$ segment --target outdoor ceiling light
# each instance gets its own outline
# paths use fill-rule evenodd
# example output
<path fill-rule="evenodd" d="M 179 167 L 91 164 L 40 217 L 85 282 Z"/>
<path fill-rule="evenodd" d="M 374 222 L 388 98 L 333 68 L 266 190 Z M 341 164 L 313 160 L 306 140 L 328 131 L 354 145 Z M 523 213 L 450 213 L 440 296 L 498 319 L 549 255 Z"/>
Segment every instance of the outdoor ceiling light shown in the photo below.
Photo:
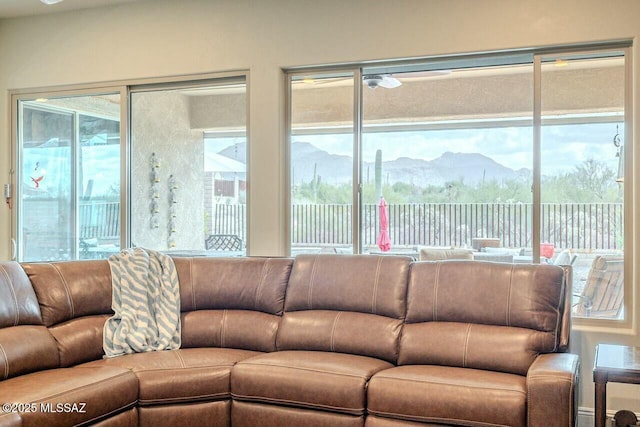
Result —
<path fill-rule="evenodd" d="M 39 0 L 43 3 L 47 5 L 52 5 L 60 2 L 64 0 Z"/>

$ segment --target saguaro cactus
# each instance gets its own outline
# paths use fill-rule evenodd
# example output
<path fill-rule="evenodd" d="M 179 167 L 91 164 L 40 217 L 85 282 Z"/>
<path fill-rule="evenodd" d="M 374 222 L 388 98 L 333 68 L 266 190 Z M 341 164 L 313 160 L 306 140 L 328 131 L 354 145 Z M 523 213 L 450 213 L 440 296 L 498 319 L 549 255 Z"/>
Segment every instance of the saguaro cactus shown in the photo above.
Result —
<path fill-rule="evenodd" d="M 382 153 L 381 149 L 376 150 L 375 165 L 375 200 L 378 201 L 382 196 Z"/>

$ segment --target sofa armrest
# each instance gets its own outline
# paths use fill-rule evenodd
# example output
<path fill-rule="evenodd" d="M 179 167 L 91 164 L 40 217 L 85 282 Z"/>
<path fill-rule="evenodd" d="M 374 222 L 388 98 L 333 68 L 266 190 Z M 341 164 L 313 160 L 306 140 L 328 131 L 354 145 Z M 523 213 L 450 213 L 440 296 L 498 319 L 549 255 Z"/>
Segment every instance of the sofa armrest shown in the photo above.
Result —
<path fill-rule="evenodd" d="M 579 386 L 579 358 L 576 354 L 564 353 L 540 354 L 531 366 L 527 374 L 527 387 L 528 413 L 527 427 L 574 427 L 576 422 Z"/>

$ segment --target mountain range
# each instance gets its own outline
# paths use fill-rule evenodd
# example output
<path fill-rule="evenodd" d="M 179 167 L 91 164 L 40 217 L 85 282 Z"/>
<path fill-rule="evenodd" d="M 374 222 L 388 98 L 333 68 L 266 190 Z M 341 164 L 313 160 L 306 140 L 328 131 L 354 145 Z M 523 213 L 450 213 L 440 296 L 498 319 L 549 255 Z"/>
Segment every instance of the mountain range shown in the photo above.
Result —
<path fill-rule="evenodd" d="M 384 183 L 404 182 L 420 186 L 433 185 L 439 186 L 462 178 L 465 184 L 474 185 L 484 181 L 495 180 L 499 182 L 509 179 L 528 177 L 531 172 L 527 169 L 515 170 L 496 162 L 492 159 L 479 153 L 460 153 L 446 152 L 433 160 L 429 160 L 401 157 L 394 160 L 384 161 L 383 151 L 382 178 Z M 292 181 L 297 184 L 312 181 L 315 173 L 321 177 L 322 182 L 329 184 L 339 184 L 352 182 L 353 164 L 351 156 L 332 154 L 307 142 L 294 142 L 291 150 L 293 174 Z M 226 148 L 218 153 L 245 163 L 246 145 L 242 143 Z M 364 183 L 374 182 L 375 166 L 373 162 L 364 162 L 362 173 Z"/>

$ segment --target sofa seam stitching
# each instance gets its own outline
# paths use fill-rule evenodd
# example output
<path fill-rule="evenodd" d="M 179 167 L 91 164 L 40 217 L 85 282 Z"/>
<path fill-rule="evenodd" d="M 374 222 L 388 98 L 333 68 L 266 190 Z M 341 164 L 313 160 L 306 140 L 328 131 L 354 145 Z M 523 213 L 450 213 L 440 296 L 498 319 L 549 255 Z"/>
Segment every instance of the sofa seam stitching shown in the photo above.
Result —
<path fill-rule="evenodd" d="M 413 415 L 409 415 L 397 412 L 381 411 L 377 410 L 371 411 L 366 410 L 374 415 L 388 415 L 396 415 L 399 419 L 404 420 L 421 422 L 426 421 L 430 422 L 459 421 L 466 421 L 459 418 L 448 418 L 428 416 Z M 502 425 L 492 424 L 488 425 L 495 427 L 499 427 Z"/>
<path fill-rule="evenodd" d="M 0 350 L 4 356 L 4 368 L 5 366 L 4 380 L 8 379 L 10 370 L 8 356 L 1 342 L 0 345 Z"/>
<path fill-rule="evenodd" d="M 75 310 L 73 301 L 69 287 L 67 282 L 64 276 L 60 270 L 55 264 L 51 263 L 48 264 L 52 266 L 52 267 L 58 274 L 61 280 L 63 286 L 66 292 L 67 302 L 69 303 L 69 307 L 71 311 L 71 319 L 75 318 Z"/>
<path fill-rule="evenodd" d="M 467 323 L 467 328 L 465 340 L 463 354 L 463 359 L 462 363 L 464 368 L 468 367 L 467 366 L 467 363 L 468 345 L 470 337 L 470 332 L 472 327 L 472 323 Z"/>
<path fill-rule="evenodd" d="M 266 271 L 268 267 L 270 259 L 267 259 L 264 263 L 262 267 L 260 280 L 258 286 L 256 290 L 256 294 L 254 302 L 254 309 L 258 310 L 259 302 L 265 282 L 266 282 Z"/>
<path fill-rule="evenodd" d="M 139 403 L 142 403 L 143 406 L 149 405 L 153 405 L 154 402 L 174 402 L 178 403 L 187 402 L 191 402 L 195 400 L 201 402 L 206 399 L 213 398 L 218 398 L 231 395 L 231 392 L 221 392 L 217 393 L 213 393 L 203 394 L 195 396 L 190 396 L 182 398 L 166 398 L 144 399 L 138 399 Z"/>
<path fill-rule="evenodd" d="M 196 297 L 195 292 L 193 269 L 193 259 L 190 259 L 189 262 L 190 277 L 191 295 L 193 307 L 193 311 L 197 311 L 197 301 Z"/>
<path fill-rule="evenodd" d="M 437 303 L 438 295 L 439 279 L 440 273 L 441 263 L 437 263 L 435 279 L 434 287 L 433 292 L 433 302 L 432 313 L 433 321 L 437 321 Z"/>
<path fill-rule="evenodd" d="M 225 346 L 225 332 L 227 321 L 227 309 L 224 309 L 223 312 L 221 322 L 220 341 L 220 345 L 223 349 Z"/>
<path fill-rule="evenodd" d="M 180 361 L 182 365 L 181 367 L 171 367 L 163 368 L 143 369 L 133 368 L 130 370 L 134 373 L 149 373 L 154 372 L 175 371 L 176 369 L 191 370 L 198 370 L 214 368 L 223 367 L 232 367 L 235 365 L 232 363 L 227 364 L 205 365 L 201 365 L 187 366 L 182 358 Z"/>
<path fill-rule="evenodd" d="M 449 382 L 443 382 L 413 379 L 399 378 L 378 376 L 378 380 L 389 380 L 409 382 L 414 382 L 426 384 L 430 384 L 445 385 L 453 387 L 478 389 L 495 390 L 501 391 L 521 394 L 526 396 L 529 394 L 525 391 L 515 390 L 502 387 L 475 386 L 467 384 L 462 385 L 458 384 L 453 384 Z"/>
<path fill-rule="evenodd" d="M 251 362 L 240 362 L 244 365 L 266 367 L 275 367 L 306 371 L 322 373 L 340 376 L 351 377 L 356 378 L 367 379 L 367 376 L 365 376 L 354 374 L 341 373 L 329 371 L 325 370 L 293 366 L 280 364 L 271 364 Z"/>
<path fill-rule="evenodd" d="M 375 277 L 373 293 L 372 298 L 372 312 L 373 314 L 377 314 L 376 312 L 377 300 L 377 295 L 379 287 L 379 280 L 383 257 L 380 257 L 377 262 L 376 273 Z"/>
<path fill-rule="evenodd" d="M 570 394 L 573 395 L 574 389 L 574 383 L 573 379 L 567 378 L 559 378 L 556 376 L 545 374 L 543 375 L 537 375 L 529 376 L 528 379 L 545 378 L 551 378 L 565 382 L 570 384 L 570 388 L 571 390 Z M 570 412 L 568 413 L 573 413 L 573 399 L 569 399 L 569 406 Z M 531 395 L 530 383 L 531 382 L 527 381 L 527 396 Z M 527 417 L 527 421 L 529 425 L 531 419 L 531 415 L 528 410 Z M 577 367 L 575 361 L 572 366 L 575 370 Z M 568 419 L 571 420 L 571 417 Z"/>
<path fill-rule="evenodd" d="M 180 351 L 177 351 L 174 353 L 179 360 L 180 364 L 181 364 L 181 368 L 186 368 L 186 364 L 184 360 Z"/>
<path fill-rule="evenodd" d="M 57 393 L 48 394 L 38 399 L 37 398 L 37 402 L 41 402 L 59 397 L 69 392 L 69 390 L 65 390 Z M 128 369 L 127 371 L 111 377 L 100 380 L 101 383 L 107 382 L 111 382 L 120 378 L 128 376 L 131 374 L 136 375 Z M 71 391 L 79 391 L 85 389 L 89 387 L 98 384 L 93 382 L 92 384 L 87 384 L 76 387 Z M 76 369 L 74 368 L 64 368 L 67 369 Z"/>
<path fill-rule="evenodd" d="M 17 298 L 17 295 L 10 277 L 4 266 L 0 266 L 1 268 L 0 269 L 6 278 L 9 285 L 8 287 L 11 293 L 13 298 L 13 302 L 15 303 L 16 313 L 14 323 L 13 327 L 19 325 L 20 319 L 20 313 L 19 306 Z"/>
<path fill-rule="evenodd" d="M 332 409 L 335 411 L 353 415 L 363 413 L 366 411 L 366 407 L 358 408 L 348 408 L 344 406 L 340 407 L 338 406 L 318 404 L 314 404 L 297 400 L 264 397 L 264 396 L 257 397 L 250 395 L 243 395 L 235 393 L 231 393 L 232 398 L 238 399 L 242 401 L 262 402 L 279 403 L 277 402 L 287 403 L 293 406 L 309 409 L 316 408 Z"/>
<path fill-rule="evenodd" d="M 308 294 L 307 301 L 308 309 L 311 310 L 312 308 L 312 304 L 313 288 L 315 280 L 318 256 L 316 255 L 313 260 L 313 262 L 310 280 Z"/>
<path fill-rule="evenodd" d="M 92 425 L 95 420 L 105 420 L 109 419 L 112 415 L 116 414 L 124 410 L 133 409 L 136 407 L 136 402 L 133 402 L 115 409 L 104 414 L 101 414 L 97 416 L 95 416 L 89 420 L 84 421 L 84 425 Z"/>
<path fill-rule="evenodd" d="M 511 326 L 511 298 L 513 286 L 514 274 L 514 268 L 515 268 L 512 264 L 511 268 L 511 272 L 509 280 L 509 287 L 507 295 L 507 302 L 506 317 L 505 322 L 506 320 L 506 326 Z"/>
<path fill-rule="evenodd" d="M 332 352 L 335 351 L 335 333 L 337 326 L 338 321 L 342 314 L 341 310 L 340 312 L 338 312 L 334 320 L 331 332 L 330 344 L 330 348 Z"/>
<path fill-rule="evenodd" d="M 573 382 L 571 379 L 567 378 L 559 378 L 558 376 L 549 374 L 540 374 L 538 375 L 534 375 L 527 377 L 530 379 L 540 379 L 551 378 L 556 380 L 559 381 L 571 383 Z"/>
<path fill-rule="evenodd" d="M 560 311 L 560 306 L 553 307 L 556 314 L 556 324 L 554 330 L 554 345 L 553 352 L 555 352 L 559 349 L 561 337 L 560 336 L 560 330 L 563 320 Z M 566 279 L 564 268 L 562 274 L 562 287 L 561 291 L 563 296 L 565 306 L 565 310 L 567 310 L 566 304 L 571 304 L 571 301 L 567 301 L 566 294 L 566 287 L 570 285 L 566 283 L 565 277 Z"/>

